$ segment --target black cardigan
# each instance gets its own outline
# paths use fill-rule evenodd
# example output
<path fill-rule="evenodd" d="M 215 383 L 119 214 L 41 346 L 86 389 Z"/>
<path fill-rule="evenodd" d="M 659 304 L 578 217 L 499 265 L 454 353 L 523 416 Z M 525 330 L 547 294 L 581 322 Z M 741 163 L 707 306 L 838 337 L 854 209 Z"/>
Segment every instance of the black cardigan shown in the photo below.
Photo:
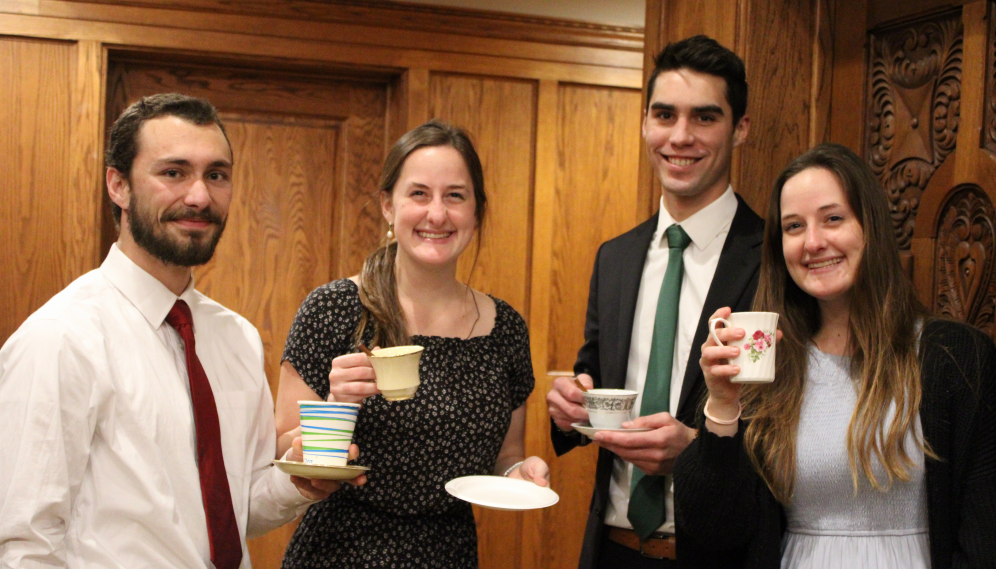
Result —
<path fill-rule="evenodd" d="M 938 319 L 925 325 L 921 340 L 921 370 L 923 389 L 920 417 L 926 441 L 941 460 L 926 459 L 929 533 L 931 564 L 934 569 L 996 567 L 996 347 L 991 339 L 972 327 Z M 743 422 L 735 437 L 719 437 L 707 431 L 699 417 L 700 436 L 679 457 L 673 467 L 678 567 L 723 568 L 779 568 L 782 536 L 786 525 L 785 512 L 752 466 L 743 445 Z"/>

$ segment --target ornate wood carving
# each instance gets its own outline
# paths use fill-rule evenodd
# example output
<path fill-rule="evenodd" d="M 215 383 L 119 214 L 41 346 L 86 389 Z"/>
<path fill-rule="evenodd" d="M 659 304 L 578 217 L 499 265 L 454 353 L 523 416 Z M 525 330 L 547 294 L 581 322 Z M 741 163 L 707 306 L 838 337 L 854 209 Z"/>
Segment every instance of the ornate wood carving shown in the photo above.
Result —
<path fill-rule="evenodd" d="M 962 58 L 962 28 L 960 13 L 950 12 L 934 18 L 870 34 L 868 153 L 867 160 L 890 199 L 894 227 L 901 250 L 908 250 L 921 194 L 935 171 L 955 147 L 959 116 Z"/>
<path fill-rule="evenodd" d="M 996 154 L 996 2 L 989 2 L 988 18 L 989 32 L 987 46 L 987 72 L 985 106 L 982 147 Z"/>
<path fill-rule="evenodd" d="M 952 189 L 950 197 L 942 209 L 939 223 L 936 250 L 936 285 L 934 309 L 936 313 L 966 322 L 992 335 L 996 310 L 996 267 L 994 245 L 996 234 L 993 205 L 986 193 L 979 187 L 972 183 Z"/>

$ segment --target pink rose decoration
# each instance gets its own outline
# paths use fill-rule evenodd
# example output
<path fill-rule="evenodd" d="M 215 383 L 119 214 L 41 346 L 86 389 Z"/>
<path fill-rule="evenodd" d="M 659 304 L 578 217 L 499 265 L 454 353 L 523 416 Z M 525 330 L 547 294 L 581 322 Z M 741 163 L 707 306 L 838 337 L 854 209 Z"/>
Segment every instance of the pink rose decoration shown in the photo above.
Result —
<path fill-rule="evenodd" d="M 743 347 L 744 350 L 750 350 L 751 348 L 751 343 L 747 342 Z"/>
<path fill-rule="evenodd" d="M 757 340 L 762 339 L 764 335 L 763 331 L 759 330 L 758 330 L 756 331 L 755 331 L 752 337 L 752 339 Z"/>
<path fill-rule="evenodd" d="M 754 348 L 758 351 L 762 351 L 766 348 L 765 347 L 763 340 L 759 339 L 754 342 Z"/>

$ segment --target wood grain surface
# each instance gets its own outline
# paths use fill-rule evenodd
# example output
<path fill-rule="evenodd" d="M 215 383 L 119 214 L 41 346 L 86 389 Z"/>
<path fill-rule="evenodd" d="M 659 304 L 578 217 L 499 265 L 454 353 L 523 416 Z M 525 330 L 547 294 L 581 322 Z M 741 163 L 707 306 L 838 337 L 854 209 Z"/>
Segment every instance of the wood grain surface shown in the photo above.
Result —
<path fill-rule="evenodd" d="M 557 123 L 557 160 L 555 178 L 556 205 L 550 222 L 553 228 L 551 271 L 551 321 L 555 326 L 548 339 L 548 370 L 571 370 L 582 342 L 590 277 L 599 244 L 630 229 L 646 217 L 637 217 L 636 184 L 640 152 L 644 152 L 640 133 L 641 93 L 633 89 L 618 89 L 573 85 L 560 85 Z"/>
<path fill-rule="evenodd" d="M 255 3 L 234 3 L 221 0 L 96 0 L 92 2 L 45 2 L 45 13 L 60 13 L 83 17 L 133 6 L 131 13 L 145 14 L 150 8 L 212 13 L 212 19 L 200 18 L 200 26 L 224 25 L 225 21 L 217 18 L 230 15 L 251 16 L 273 22 L 265 28 L 271 34 L 277 26 L 293 20 L 321 23 L 334 23 L 368 27 L 389 27 L 418 32 L 429 30 L 436 36 L 452 34 L 471 35 L 480 39 L 489 38 L 571 46 L 601 47 L 640 53 L 643 42 L 643 29 L 506 12 L 410 3 L 405 5 L 381 0 L 273 0 Z M 20 0 L 24 10 L 32 10 L 34 14 L 40 9 L 37 0 Z M 396 41 L 410 41 L 410 37 L 402 35 Z M 291 30 L 290 35 L 300 36 L 301 30 Z M 128 18 L 119 12 L 117 18 Z"/>
<path fill-rule="evenodd" d="M 79 57 L 72 43 L 5 37 L 0 37 L 0 183 L 4 203 L 0 210 L 0 248 L 3 252 L 3 270 L 0 279 L 0 342 L 4 342 L 30 314 L 73 280 L 96 266 L 94 251 L 88 237 L 96 233 L 93 208 L 79 193 L 83 188 L 70 181 L 75 166 L 82 168 L 85 157 L 75 164 L 69 159 L 71 148 L 87 146 L 82 138 L 73 140 L 73 126 L 81 119 L 74 108 L 78 95 L 73 92 Z"/>
<path fill-rule="evenodd" d="M 742 39 L 737 41 L 738 50 L 745 62 L 751 94 L 747 111 L 751 118 L 751 128 L 747 142 L 741 147 L 733 167 L 733 187 L 756 212 L 766 212 L 771 186 L 779 173 L 791 160 L 809 148 L 811 82 L 813 71 L 813 32 L 815 25 L 812 7 L 809 2 L 751 2 L 743 17 L 751 25 L 745 25 Z"/>

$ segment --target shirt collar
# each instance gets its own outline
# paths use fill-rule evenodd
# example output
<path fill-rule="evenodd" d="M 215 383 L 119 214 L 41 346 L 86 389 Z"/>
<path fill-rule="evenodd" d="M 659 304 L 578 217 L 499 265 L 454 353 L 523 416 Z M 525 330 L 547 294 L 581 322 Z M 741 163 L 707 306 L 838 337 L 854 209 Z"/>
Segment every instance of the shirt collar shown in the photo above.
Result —
<path fill-rule="evenodd" d="M 725 192 L 718 198 L 682 222 L 678 223 L 690 238 L 693 245 L 700 250 L 704 249 L 722 232 L 728 229 L 736 212 L 738 205 L 732 186 L 728 186 Z M 658 225 L 652 242 L 658 247 L 666 246 L 664 242 L 665 229 L 676 223 L 664 205 L 662 196 L 660 203 Z"/>
<path fill-rule="evenodd" d="M 100 268 L 101 272 L 113 286 L 119 290 L 126 299 L 134 305 L 150 324 L 154 328 L 159 329 L 178 298 L 161 282 L 136 264 L 119 249 L 116 244 L 112 244 L 111 248 Z M 191 282 L 180 297 L 192 306 L 194 285 L 192 277 Z"/>

